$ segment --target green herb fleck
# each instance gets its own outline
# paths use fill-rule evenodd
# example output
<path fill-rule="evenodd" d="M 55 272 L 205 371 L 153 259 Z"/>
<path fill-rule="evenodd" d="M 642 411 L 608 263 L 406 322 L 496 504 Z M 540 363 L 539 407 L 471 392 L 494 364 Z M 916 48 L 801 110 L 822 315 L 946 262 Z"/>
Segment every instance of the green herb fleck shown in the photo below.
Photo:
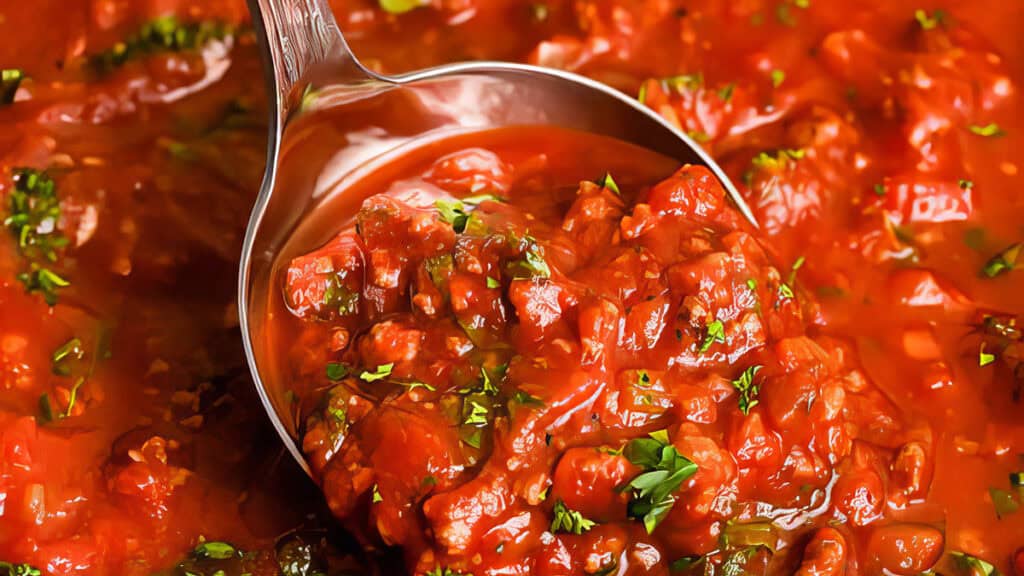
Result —
<path fill-rule="evenodd" d="M 69 365 L 72 360 L 80 360 L 85 356 L 85 351 L 79 338 L 72 338 L 64 344 L 57 348 L 51 356 L 51 369 L 54 374 L 65 377 L 71 375 L 71 366 Z"/>
<path fill-rule="evenodd" d="M 984 137 L 1000 137 L 1005 136 L 1006 132 L 996 123 L 990 123 L 984 126 L 978 125 L 970 125 L 969 128 L 970 132 L 976 135 Z"/>
<path fill-rule="evenodd" d="M 599 181 L 599 185 L 609 190 L 617 195 L 621 195 L 620 189 L 610 173 L 606 173 L 603 178 Z"/>
<path fill-rule="evenodd" d="M 744 370 L 738 379 L 732 380 L 732 385 L 739 395 L 738 404 L 741 414 L 748 415 L 751 408 L 759 404 L 758 398 L 760 386 L 753 382 L 758 372 L 762 369 L 762 365 L 753 365 Z"/>
<path fill-rule="evenodd" d="M 442 200 L 436 200 L 435 205 L 442 220 L 451 225 L 456 233 L 463 233 L 465 230 L 469 215 L 465 210 L 465 206 L 461 201 L 455 200 Z"/>
<path fill-rule="evenodd" d="M 973 181 L 964 179 L 958 179 L 958 187 L 964 190 L 969 190 L 973 189 L 974 185 Z"/>
<path fill-rule="evenodd" d="M 967 570 L 971 576 L 998 576 L 1000 573 L 993 565 L 988 562 L 981 559 L 965 553 L 957 551 L 951 551 L 950 554 L 961 569 Z"/>
<path fill-rule="evenodd" d="M 47 172 L 26 168 L 16 168 L 13 177 L 15 185 L 9 196 L 9 211 L 4 223 L 17 238 L 19 248 L 23 254 L 31 258 L 43 258 L 52 262 L 57 261 L 57 250 L 68 246 L 68 240 L 57 228 L 62 213 L 57 195 L 55 183 Z"/>
<path fill-rule="evenodd" d="M 773 87 L 777 88 L 785 81 L 786 75 L 784 71 L 780 69 L 773 69 L 770 73 L 771 82 Z"/>
<path fill-rule="evenodd" d="M 411 391 L 417 388 L 423 388 L 428 391 L 432 392 L 436 392 L 436 388 L 430 384 L 425 382 L 419 381 L 414 381 L 409 383 L 402 383 L 403 386 L 407 387 L 408 390 Z"/>
<path fill-rule="evenodd" d="M 49 269 L 32 263 L 29 271 L 18 274 L 17 278 L 25 287 L 27 293 L 37 293 L 41 294 L 45 302 L 51 307 L 57 304 L 59 290 L 70 286 L 70 282 Z"/>
<path fill-rule="evenodd" d="M 367 382 L 373 382 L 389 378 L 394 367 L 394 362 L 377 366 L 374 372 L 364 371 L 360 374 L 360 379 Z"/>
<path fill-rule="evenodd" d="M 584 517 L 580 512 L 572 510 L 565 506 L 564 502 L 560 499 L 556 501 L 554 508 L 554 517 L 551 524 L 550 529 L 552 533 L 557 533 L 561 532 L 579 535 L 592 529 L 597 523 Z"/>
<path fill-rule="evenodd" d="M 463 422 L 465 425 L 478 426 L 486 425 L 488 421 L 489 409 L 485 406 L 473 400 L 467 399 L 465 403 L 467 405 L 464 409 L 466 412 Z"/>
<path fill-rule="evenodd" d="M 408 12 L 426 5 L 422 0 L 378 0 L 380 8 L 391 14 L 402 14 Z"/>
<path fill-rule="evenodd" d="M 192 22 L 187 23 L 179 21 L 175 16 L 171 15 L 154 19 L 142 25 L 138 31 L 124 41 L 116 44 L 111 48 L 91 57 L 89 62 L 97 72 L 108 72 L 131 60 L 147 55 L 164 52 L 182 52 L 200 49 L 209 42 L 226 38 L 234 34 L 234 29 L 231 25 L 214 21 Z"/>
<path fill-rule="evenodd" d="M 916 9 L 914 15 L 915 19 L 923 30 L 931 30 L 945 24 L 946 14 L 943 10 L 936 10 L 929 14 L 925 9 Z"/>
<path fill-rule="evenodd" d="M 37 568 L 25 563 L 16 564 L 0 561 L 0 575 L 7 576 L 41 576 L 41 571 Z"/>
<path fill-rule="evenodd" d="M 989 488 L 989 493 L 998 519 L 1002 519 L 1007 516 L 1014 513 L 1020 508 L 1020 504 L 1017 499 L 1017 496 L 1012 492 L 996 488 Z"/>
<path fill-rule="evenodd" d="M 986 352 L 986 348 L 984 342 L 979 349 L 979 359 L 978 363 L 979 367 L 984 367 L 994 363 L 996 359 L 996 355 L 991 353 Z"/>
<path fill-rule="evenodd" d="M 374 484 L 372 488 L 372 503 L 378 503 L 384 501 L 379 491 L 378 485 Z"/>
<path fill-rule="evenodd" d="M 218 542 L 212 541 L 201 543 L 194 548 L 193 555 L 198 559 L 217 559 L 221 560 L 234 557 L 239 554 L 235 547 L 224 542 Z"/>
<path fill-rule="evenodd" d="M 752 163 L 754 167 L 765 169 L 778 170 L 785 168 L 791 163 L 804 158 L 806 154 L 803 149 L 779 149 L 774 155 L 767 152 L 762 152 L 752 159 Z"/>
<path fill-rule="evenodd" d="M 326 366 L 326 370 L 325 370 L 327 378 L 332 381 L 339 381 L 347 377 L 350 372 L 350 368 L 345 364 L 338 362 L 329 362 Z"/>
<path fill-rule="evenodd" d="M 982 273 L 985 277 L 992 278 L 1015 269 L 1019 255 L 1024 243 L 1016 243 L 1011 245 L 991 258 L 983 267 Z"/>
<path fill-rule="evenodd" d="M 545 406 L 544 401 L 537 397 L 520 390 L 514 393 L 513 400 L 517 403 L 524 406 L 530 406 L 541 407 Z"/>
<path fill-rule="evenodd" d="M 19 69 L 2 69 L 0 72 L 0 105 L 7 105 L 13 103 L 18 89 L 25 76 L 23 71 Z"/>
<path fill-rule="evenodd" d="M 700 347 L 700 353 L 704 353 L 715 343 L 725 343 L 725 337 L 724 324 L 718 320 L 714 320 L 706 326 L 705 336 Z"/>
<path fill-rule="evenodd" d="M 732 99 L 736 87 L 735 83 L 728 83 L 718 90 L 717 94 L 723 102 L 728 102 Z"/>
<path fill-rule="evenodd" d="M 492 289 L 501 288 L 501 282 L 497 279 L 489 276 L 486 279 L 486 284 L 488 288 Z"/>

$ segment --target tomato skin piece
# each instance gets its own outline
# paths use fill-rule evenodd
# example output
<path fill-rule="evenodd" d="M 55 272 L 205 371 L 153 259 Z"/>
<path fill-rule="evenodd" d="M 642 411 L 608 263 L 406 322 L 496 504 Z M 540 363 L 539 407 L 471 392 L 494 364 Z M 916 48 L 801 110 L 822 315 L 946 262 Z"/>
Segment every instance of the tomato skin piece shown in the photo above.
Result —
<path fill-rule="evenodd" d="M 626 507 L 629 497 L 628 493 L 616 489 L 637 474 L 638 470 L 622 455 L 612 455 L 595 448 L 573 448 L 566 451 L 555 468 L 551 495 L 562 500 L 568 508 L 578 511 L 586 517 L 598 521 L 616 520 L 620 521 L 626 519 Z"/>
<path fill-rule="evenodd" d="M 817 530 L 805 548 L 802 561 L 794 576 L 838 576 L 845 573 L 848 552 L 846 540 L 839 531 L 831 527 L 825 527 Z"/>
<path fill-rule="evenodd" d="M 943 551 L 944 538 L 939 530 L 928 525 L 898 523 L 877 528 L 871 534 L 867 548 L 868 568 L 873 572 L 883 572 L 901 576 L 912 576 L 930 569 L 939 559 Z"/>

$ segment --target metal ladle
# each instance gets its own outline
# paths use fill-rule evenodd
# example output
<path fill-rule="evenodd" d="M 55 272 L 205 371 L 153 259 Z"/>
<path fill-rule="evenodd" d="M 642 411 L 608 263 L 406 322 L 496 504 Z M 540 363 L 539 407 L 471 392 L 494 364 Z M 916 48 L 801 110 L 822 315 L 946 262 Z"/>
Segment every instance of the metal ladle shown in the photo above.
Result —
<path fill-rule="evenodd" d="M 560 70 L 503 62 L 468 62 L 451 64 L 395 76 L 383 76 L 364 67 L 349 49 L 326 0 L 248 0 L 264 58 L 271 117 L 267 162 L 263 182 L 249 221 L 240 262 L 238 309 L 247 360 L 259 393 L 272 422 L 294 458 L 309 472 L 301 447 L 298 422 L 283 391 L 269 389 L 260 375 L 268 354 L 263 354 L 274 258 L 302 218 L 342 182 L 349 182 L 415 143 L 439 134 L 516 125 L 549 125 L 599 134 L 636 144 L 685 163 L 705 165 L 715 173 L 742 214 L 756 226 L 752 212 L 719 166 L 691 139 L 635 99 L 594 80 Z M 348 135 L 293 128 L 297 114 L 310 104 L 314 94 L 317 108 L 336 108 Z M 336 139 L 337 154 L 328 158 L 309 158 L 291 141 L 314 138 Z M 289 177 L 287 190 L 278 189 L 284 173 Z"/>

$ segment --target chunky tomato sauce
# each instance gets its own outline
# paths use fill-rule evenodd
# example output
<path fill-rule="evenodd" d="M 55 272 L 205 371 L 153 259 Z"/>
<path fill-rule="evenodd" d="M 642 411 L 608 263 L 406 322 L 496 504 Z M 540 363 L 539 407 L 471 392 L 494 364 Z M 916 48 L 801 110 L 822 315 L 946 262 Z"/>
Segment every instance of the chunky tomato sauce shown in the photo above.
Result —
<path fill-rule="evenodd" d="M 578 71 L 635 96 L 705 146 L 732 176 L 762 226 L 756 231 L 741 221 L 707 173 L 590 136 L 531 131 L 481 134 L 404 161 L 357 190 L 364 203 L 283 253 L 274 334 L 281 378 L 302 414 L 303 443 L 320 486 L 306 480 L 268 427 L 244 366 L 233 303 L 239 241 L 264 163 L 265 113 L 260 66 L 243 2 L 233 0 L 49 0 L 0 6 L 0 170 L 0 574 L 349 574 L 421 574 L 1024 574 L 1023 460 L 1020 242 L 1024 241 L 1018 88 L 1024 73 L 1020 3 L 785 0 L 338 1 L 335 9 L 357 52 L 378 70 L 397 71 L 461 59 L 504 58 Z"/>

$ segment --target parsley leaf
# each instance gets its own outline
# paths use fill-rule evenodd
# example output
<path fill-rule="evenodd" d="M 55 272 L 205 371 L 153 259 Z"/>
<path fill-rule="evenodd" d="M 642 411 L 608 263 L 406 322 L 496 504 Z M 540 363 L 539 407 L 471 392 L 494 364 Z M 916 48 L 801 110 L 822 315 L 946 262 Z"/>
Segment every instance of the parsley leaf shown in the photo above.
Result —
<path fill-rule="evenodd" d="M 474 426 L 482 426 L 488 424 L 489 409 L 475 400 L 467 399 L 464 403 L 464 414 L 463 424 Z"/>
<path fill-rule="evenodd" d="M 1016 243 L 1011 245 L 991 258 L 984 266 L 981 273 L 986 277 L 993 278 L 1011 270 L 1015 269 L 1021 250 L 1024 246 L 1024 243 Z"/>
<path fill-rule="evenodd" d="M 950 554 L 954 559 L 959 567 L 967 571 L 973 576 L 996 576 L 1000 574 L 998 570 L 990 563 L 981 559 L 965 553 L 957 551 L 951 551 Z"/>
<path fill-rule="evenodd" d="M 5 105 L 13 103 L 18 89 L 25 76 L 23 71 L 19 69 L 2 69 L 0 72 L 0 105 Z"/>
<path fill-rule="evenodd" d="M 707 325 L 705 336 L 700 348 L 700 353 L 704 353 L 715 343 L 725 343 L 725 339 L 724 324 L 718 320 L 714 320 Z"/>
<path fill-rule="evenodd" d="M 629 515 L 634 518 L 642 519 L 646 530 L 650 535 L 675 504 L 675 493 L 684 481 L 696 473 L 698 467 L 695 463 L 681 455 L 675 447 L 669 442 L 667 432 L 662 430 L 650 434 L 648 438 L 633 439 L 625 447 L 623 453 L 630 462 L 644 470 L 627 484 L 625 489 L 631 490 L 631 498 L 628 509 Z"/>
<path fill-rule="evenodd" d="M 37 568 L 25 563 L 20 564 L 16 564 L 0 561 L 0 575 L 7 576 L 41 576 L 41 571 Z"/>
<path fill-rule="evenodd" d="M 377 366 L 374 372 L 364 371 L 360 374 L 360 379 L 367 382 L 374 382 L 388 378 L 391 374 L 394 367 L 394 362 Z"/>
<path fill-rule="evenodd" d="M 58 290 L 70 286 L 70 282 L 47 268 L 32 263 L 30 271 L 18 274 L 17 278 L 25 287 L 26 293 L 40 293 L 47 304 L 52 307 L 57 304 L 58 296 Z"/>
<path fill-rule="evenodd" d="M 97 72 L 103 73 L 111 71 L 129 61 L 146 55 L 164 52 L 180 52 L 200 49 L 211 41 L 224 39 L 234 34 L 234 28 L 230 25 L 222 22 L 210 21 L 183 23 L 173 15 L 169 15 L 156 18 L 142 25 L 139 30 L 124 41 L 116 44 L 111 48 L 91 57 L 89 62 Z"/>
<path fill-rule="evenodd" d="M 486 279 L 486 284 L 487 288 L 492 289 L 500 288 L 502 286 L 499 280 L 489 276 Z"/>
<path fill-rule="evenodd" d="M 931 30 L 945 24 L 946 14 L 943 10 L 939 9 L 934 11 L 929 15 L 927 11 L 923 9 L 916 9 L 914 15 L 915 19 L 923 30 Z"/>
<path fill-rule="evenodd" d="M 1016 512 L 1020 507 L 1020 503 L 1014 493 L 1009 491 L 990 487 L 989 494 L 996 512 L 997 518 L 1001 519 Z"/>
<path fill-rule="evenodd" d="M 790 163 L 801 159 L 805 157 L 806 153 L 803 149 L 780 149 L 773 154 L 766 152 L 762 152 L 752 159 L 753 166 L 763 169 L 776 170 L 780 170 L 787 167 Z"/>
<path fill-rule="evenodd" d="M 549 530 L 553 533 L 562 532 L 579 535 L 592 529 L 597 523 L 584 517 L 580 512 L 572 510 L 565 506 L 563 501 L 559 499 L 556 502 L 554 508 L 554 516 Z"/>
<path fill-rule="evenodd" d="M 996 355 L 991 353 L 986 352 L 986 348 L 984 342 L 979 349 L 979 359 L 978 363 L 979 367 L 984 367 L 994 363 L 996 359 Z"/>
<path fill-rule="evenodd" d="M 745 415 L 749 414 L 750 409 L 757 405 L 759 401 L 757 398 L 761 386 L 754 384 L 754 379 L 758 372 L 762 369 L 762 365 L 753 365 L 744 370 L 738 379 L 732 381 L 733 386 L 739 394 L 738 402 L 740 411 Z"/>
<path fill-rule="evenodd" d="M 440 199 L 435 202 L 435 206 L 439 213 L 441 219 L 445 222 L 451 225 L 456 233 L 461 233 L 465 231 L 469 216 L 463 203 L 457 200 L 446 200 Z"/>
<path fill-rule="evenodd" d="M 381 495 L 377 484 L 374 484 L 372 488 L 372 503 L 378 503 L 383 501 L 383 497 Z"/>
<path fill-rule="evenodd" d="M 423 6 L 428 5 L 420 0 L 378 0 L 379 6 L 386 12 L 393 14 L 402 14 Z"/>
<path fill-rule="evenodd" d="M 351 369 L 346 365 L 339 362 L 329 362 L 326 366 L 325 372 L 328 379 L 332 381 L 340 381 L 349 375 Z"/>
<path fill-rule="evenodd" d="M 771 81 L 773 88 L 777 88 L 785 81 L 786 75 L 784 71 L 780 69 L 773 69 L 770 74 Z"/>
<path fill-rule="evenodd" d="M 978 125 L 969 125 L 969 131 L 973 134 L 984 137 L 1003 137 L 1006 133 L 997 123 L 990 123 L 984 126 Z"/>
<path fill-rule="evenodd" d="M 467 573 L 456 572 L 448 568 L 442 568 L 439 566 L 435 566 L 435 568 L 425 573 L 424 572 L 424 576 L 473 576 Z"/>
<path fill-rule="evenodd" d="M 526 244 L 521 249 L 521 258 L 509 263 L 509 267 L 513 272 L 512 276 L 516 278 L 529 277 L 536 277 L 549 278 L 552 274 L 549 266 L 544 258 L 544 253 L 543 249 L 532 236 L 526 235 L 522 239 L 518 239 L 513 236 L 509 239 L 515 244 Z M 524 271 L 526 275 L 514 273 L 514 272 Z"/>
<path fill-rule="evenodd" d="M 728 83 L 717 91 L 717 94 L 723 102 L 729 102 L 732 98 L 736 87 L 735 83 Z"/>
<path fill-rule="evenodd" d="M 68 245 L 68 239 L 57 229 L 61 214 L 60 203 L 56 193 L 55 183 L 47 172 L 26 168 L 19 168 L 14 171 L 14 187 L 9 196 L 9 213 L 3 222 L 16 237 L 21 252 L 31 258 L 40 257 L 52 262 L 57 261 L 57 250 Z"/>
<path fill-rule="evenodd" d="M 201 543 L 194 548 L 193 555 L 199 559 L 226 559 L 234 557 L 239 554 L 235 547 L 224 542 L 218 542 L 213 541 Z"/>
<path fill-rule="evenodd" d="M 606 172 L 606 173 L 602 179 L 598 181 L 598 184 L 612 192 L 617 195 L 621 195 L 620 189 L 615 181 L 612 177 L 611 174 Z"/>

